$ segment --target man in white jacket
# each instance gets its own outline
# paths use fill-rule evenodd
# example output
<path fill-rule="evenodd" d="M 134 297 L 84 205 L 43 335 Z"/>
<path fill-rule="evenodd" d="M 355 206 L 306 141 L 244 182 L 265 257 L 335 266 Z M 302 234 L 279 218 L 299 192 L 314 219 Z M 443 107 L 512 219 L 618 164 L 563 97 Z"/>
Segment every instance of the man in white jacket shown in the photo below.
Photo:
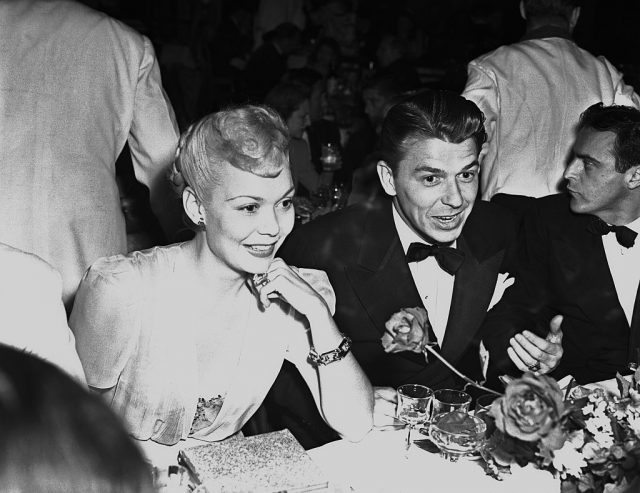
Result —
<path fill-rule="evenodd" d="M 166 231 L 171 232 L 170 213 L 173 196 L 163 191 L 166 167 L 174 157 L 179 133 L 172 108 L 162 88 L 158 64 L 150 41 L 129 27 L 80 3 L 63 0 L 0 0 L 0 186 L 0 241 L 41 257 L 61 273 L 63 284 L 63 299 L 69 311 L 82 274 L 96 258 L 126 252 L 126 231 L 115 175 L 115 160 L 128 142 L 136 178 L 149 188 L 151 205 Z"/>
<path fill-rule="evenodd" d="M 466 87 L 462 96 L 475 102 L 485 114 L 489 149 L 482 164 L 481 183 L 482 198 L 487 200 L 497 193 L 503 193 L 538 197 L 552 194 L 558 191 L 575 136 L 575 127 L 582 112 L 592 104 L 602 101 L 605 105 L 618 104 L 638 107 L 640 100 L 632 87 L 625 85 L 621 74 L 604 57 L 595 57 L 575 44 L 571 36 L 580 14 L 580 0 L 522 0 L 520 4 L 521 13 L 528 23 L 524 38 L 518 43 L 501 47 L 470 62 Z"/>

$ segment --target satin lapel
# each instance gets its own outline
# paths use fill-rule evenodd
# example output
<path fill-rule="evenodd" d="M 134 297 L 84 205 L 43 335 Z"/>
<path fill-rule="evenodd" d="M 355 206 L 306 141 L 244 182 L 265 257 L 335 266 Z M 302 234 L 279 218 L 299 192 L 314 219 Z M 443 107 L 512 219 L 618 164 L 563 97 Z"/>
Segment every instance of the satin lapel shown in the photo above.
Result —
<path fill-rule="evenodd" d="M 640 287 L 639 285 L 636 295 L 632 317 L 632 321 L 630 331 L 628 361 L 640 365 Z"/>
<path fill-rule="evenodd" d="M 358 258 L 358 264 L 347 268 L 346 273 L 351 286 L 374 325 L 376 332 L 371 334 L 371 338 L 380 338 L 384 330 L 384 325 L 391 315 L 401 308 L 421 305 L 420 298 L 412 278 L 393 220 L 390 202 L 384 202 L 379 210 L 372 211 L 366 216 L 363 231 L 363 241 Z"/>
<path fill-rule="evenodd" d="M 465 253 L 465 259 L 455 278 L 451 306 L 444 339 L 442 345 L 442 354 L 451 361 L 456 361 L 463 353 L 471 342 L 484 319 L 495 288 L 496 280 L 502 261 L 502 250 L 487 258 L 480 260 L 473 250 L 463 234 L 458 238 L 458 248 Z"/>
<path fill-rule="evenodd" d="M 561 238 L 551 240 L 551 250 L 555 256 L 555 266 L 561 271 L 557 274 L 563 279 L 567 280 L 565 291 L 561 294 L 568 300 L 572 300 L 576 303 L 589 319 L 604 327 L 629 327 L 626 317 L 619 301 L 602 242 L 599 236 L 589 233 L 585 226 L 569 232 Z"/>

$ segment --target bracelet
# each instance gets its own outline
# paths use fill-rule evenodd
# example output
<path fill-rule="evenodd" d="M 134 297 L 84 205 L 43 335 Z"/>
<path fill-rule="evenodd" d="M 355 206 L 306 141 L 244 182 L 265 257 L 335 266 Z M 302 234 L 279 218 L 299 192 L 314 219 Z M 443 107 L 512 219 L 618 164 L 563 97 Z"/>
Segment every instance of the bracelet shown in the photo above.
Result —
<path fill-rule="evenodd" d="M 323 366 L 343 359 L 350 351 L 352 342 L 350 338 L 344 335 L 340 344 L 336 349 L 320 354 L 316 351 L 315 346 L 311 345 L 308 357 L 308 362 L 314 366 Z"/>

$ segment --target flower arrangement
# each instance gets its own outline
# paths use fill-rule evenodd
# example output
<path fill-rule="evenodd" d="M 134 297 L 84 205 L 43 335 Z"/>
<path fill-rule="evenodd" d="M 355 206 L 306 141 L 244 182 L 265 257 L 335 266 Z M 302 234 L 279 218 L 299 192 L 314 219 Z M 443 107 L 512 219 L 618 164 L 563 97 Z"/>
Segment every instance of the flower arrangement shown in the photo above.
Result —
<path fill-rule="evenodd" d="M 493 429 L 482 452 L 488 473 L 499 479 L 508 471 L 511 464 L 525 465 L 530 463 L 561 478 L 563 493 L 609 492 L 616 488 L 620 491 L 632 491 L 630 484 L 637 484 L 640 473 L 640 370 L 637 370 L 630 383 L 618 375 L 621 397 L 614 397 L 601 390 L 586 392 L 578 386 L 577 399 L 564 401 L 562 391 L 555 380 L 547 376 L 528 373 L 508 384 L 504 395 L 494 401 L 488 413 L 489 427 Z"/>
<path fill-rule="evenodd" d="M 481 452 L 488 474 L 498 479 L 509 473 L 511 464 L 523 466 L 530 464 L 550 472 L 562 480 L 562 493 L 585 493 L 640 492 L 640 368 L 629 381 L 621 376 L 617 377 L 620 397 L 614 396 L 601 389 L 590 391 L 581 387 L 573 388 L 567 401 L 557 382 L 552 377 L 526 372 L 521 378 L 508 380 L 504 393 L 494 401 L 485 417 L 487 421 L 487 441 Z M 428 336 L 428 313 L 421 308 L 404 308 L 392 316 L 386 324 L 381 342 L 385 352 L 394 353 L 402 351 L 423 352 L 426 358 L 434 356 L 469 385 L 490 392 L 497 393 L 466 377 L 441 356 Z M 481 364 L 486 369 L 489 355 L 484 355 L 481 347 Z"/>

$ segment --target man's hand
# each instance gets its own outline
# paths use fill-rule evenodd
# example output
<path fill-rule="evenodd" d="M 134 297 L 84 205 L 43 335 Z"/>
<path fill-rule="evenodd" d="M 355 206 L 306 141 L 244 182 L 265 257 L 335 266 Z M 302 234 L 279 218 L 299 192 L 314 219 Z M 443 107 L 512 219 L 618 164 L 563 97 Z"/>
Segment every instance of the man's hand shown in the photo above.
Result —
<path fill-rule="evenodd" d="M 379 428 L 383 428 L 393 426 L 404 426 L 404 423 L 396 419 L 397 393 L 395 389 L 391 387 L 384 387 L 374 386 L 374 427 Z"/>
<path fill-rule="evenodd" d="M 563 319 L 562 315 L 557 315 L 550 321 L 550 330 L 545 339 L 543 339 L 528 331 L 524 331 L 510 339 L 510 346 L 507 350 L 509 356 L 516 366 L 523 372 L 530 371 L 536 373 L 545 374 L 551 372 L 559 363 L 563 354 L 561 324 Z"/>

